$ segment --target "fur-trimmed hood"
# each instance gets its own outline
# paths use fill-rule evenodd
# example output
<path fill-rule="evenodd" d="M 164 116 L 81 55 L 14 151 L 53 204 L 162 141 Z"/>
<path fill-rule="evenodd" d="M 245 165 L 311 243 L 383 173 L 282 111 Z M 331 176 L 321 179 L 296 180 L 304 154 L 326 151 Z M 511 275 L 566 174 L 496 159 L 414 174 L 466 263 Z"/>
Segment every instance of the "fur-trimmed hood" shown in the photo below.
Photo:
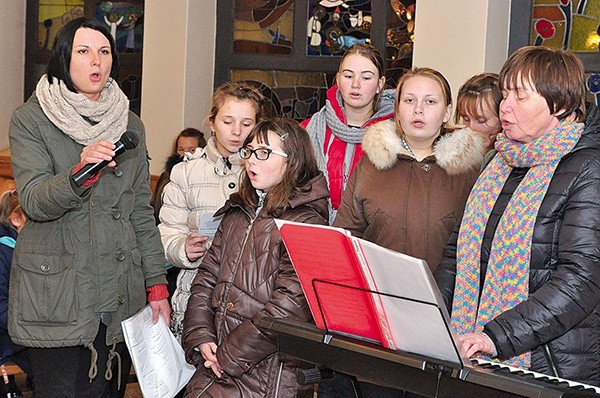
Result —
<path fill-rule="evenodd" d="M 481 166 L 486 150 L 485 140 L 477 133 L 466 127 L 446 134 L 438 139 L 434 147 L 434 152 L 436 163 L 450 175 L 460 174 Z M 365 134 L 362 141 L 362 147 L 369 159 L 378 170 L 390 169 L 397 161 L 399 155 L 411 156 L 402 145 L 401 140 L 395 130 L 394 120 L 387 120 L 371 126 Z"/>

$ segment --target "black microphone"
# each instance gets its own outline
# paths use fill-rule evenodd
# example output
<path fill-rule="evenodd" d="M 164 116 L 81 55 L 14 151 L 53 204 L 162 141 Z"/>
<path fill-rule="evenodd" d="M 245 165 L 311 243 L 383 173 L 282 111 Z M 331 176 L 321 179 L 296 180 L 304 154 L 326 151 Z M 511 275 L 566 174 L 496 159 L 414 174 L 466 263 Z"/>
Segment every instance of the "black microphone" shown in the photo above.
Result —
<path fill-rule="evenodd" d="M 83 183 L 96 174 L 105 167 L 113 160 L 126 151 L 134 148 L 139 144 L 139 139 L 136 134 L 130 131 L 126 131 L 115 144 L 115 154 L 111 160 L 104 160 L 98 163 L 92 164 L 87 164 L 74 174 L 72 176 L 73 181 L 77 187 L 81 187 Z"/>

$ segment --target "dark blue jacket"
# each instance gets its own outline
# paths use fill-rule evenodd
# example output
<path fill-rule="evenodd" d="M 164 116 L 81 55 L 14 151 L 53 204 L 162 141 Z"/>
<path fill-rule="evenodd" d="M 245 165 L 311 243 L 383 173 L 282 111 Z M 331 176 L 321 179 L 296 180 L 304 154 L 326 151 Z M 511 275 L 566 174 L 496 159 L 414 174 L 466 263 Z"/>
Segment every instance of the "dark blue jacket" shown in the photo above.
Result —
<path fill-rule="evenodd" d="M 0 361 L 25 348 L 13 343 L 8 334 L 7 325 L 8 303 L 9 281 L 13 252 L 14 242 L 17 236 L 17 231 L 13 228 L 0 223 Z"/>

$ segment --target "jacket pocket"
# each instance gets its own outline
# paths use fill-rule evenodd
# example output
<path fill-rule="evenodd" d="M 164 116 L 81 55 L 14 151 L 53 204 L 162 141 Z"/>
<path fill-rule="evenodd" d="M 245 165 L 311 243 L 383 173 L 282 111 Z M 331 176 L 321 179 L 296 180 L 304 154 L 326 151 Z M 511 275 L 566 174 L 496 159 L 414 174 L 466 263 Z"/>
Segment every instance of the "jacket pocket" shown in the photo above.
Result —
<path fill-rule="evenodd" d="M 68 254 L 48 254 L 20 253 L 15 259 L 15 263 L 20 270 L 19 287 L 19 300 L 18 311 L 20 319 L 24 322 L 37 323 L 71 323 L 77 320 L 77 298 L 75 281 L 76 273 L 73 264 L 73 256 Z"/>

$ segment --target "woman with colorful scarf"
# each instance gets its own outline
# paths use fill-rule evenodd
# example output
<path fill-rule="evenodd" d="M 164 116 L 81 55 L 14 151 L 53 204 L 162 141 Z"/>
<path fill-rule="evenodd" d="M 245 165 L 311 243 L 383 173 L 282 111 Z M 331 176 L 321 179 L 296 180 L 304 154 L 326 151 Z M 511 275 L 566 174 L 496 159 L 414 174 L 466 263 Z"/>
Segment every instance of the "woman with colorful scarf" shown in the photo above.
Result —
<path fill-rule="evenodd" d="M 155 324 L 161 314 L 168 325 L 170 318 L 163 250 L 150 203 L 149 169 L 144 127 L 140 119 L 129 110 L 129 101 L 117 83 L 119 64 L 113 37 L 103 24 L 94 19 L 78 18 L 66 23 L 56 35 L 46 74 L 42 76 L 33 95 L 13 113 L 9 130 L 12 167 L 21 206 L 27 218 L 14 251 L 9 294 L 8 329 L 13 342 L 28 347 L 37 398 L 74 397 L 123 397 L 131 363 L 120 322 L 135 314 L 149 301 Z M 81 169 L 106 160 L 107 166 L 88 178 L 74 179 Z M 134 145 L 115 159 L 115 144 L 126 132 Z"/>
<path fill-rule="evenodd" d="M 566 51 L 541 47 L 524 47 L 512 54 L 501 70 L 499 82 L 503 95 L 500 110 L 502 128 L 495 145 L 497 152 L 479 177 L 469 197 L 460 227 L 451 238 L 435 276 L 446 302 L 451 310 L 451 324 L 458 337 L 459 348 L 466 357 L 479 356 L 523 368 L 600 387 L 600 114 L 595 106 L 589 109 L 585 123 L 581 123 L 586 108 L 583 66 L 577 57 Z"/>

